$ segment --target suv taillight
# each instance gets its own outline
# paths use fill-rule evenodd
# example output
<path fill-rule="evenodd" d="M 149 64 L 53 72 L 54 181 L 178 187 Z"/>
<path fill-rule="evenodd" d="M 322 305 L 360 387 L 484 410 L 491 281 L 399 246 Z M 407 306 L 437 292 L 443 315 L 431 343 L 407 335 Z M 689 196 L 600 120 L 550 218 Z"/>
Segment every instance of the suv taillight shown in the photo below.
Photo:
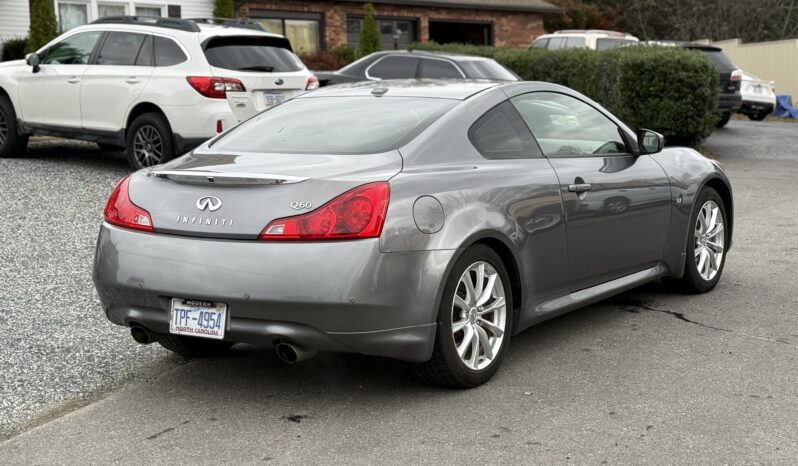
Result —
<path fill-rule="evenodd" d="M 740 70 L 735 70 L 731 73 L 730 80 L 733 82 L 741 81 L 742 79 L 742 71 Z"/>
<path fill-rule="evenodd" d="M 129 197 L 128 192 L 129 176 L 126 176 L 117 183 L 110 196 L 106 204 L 104 211 L 104 217 L 107 222 L 121 227 L 150 232 L 154 231 L 150 214 L 145 210 L 133 204 Z"/>
<path fill-rule="evenodd" d="M 202 95 L 209 98 L 217 98 L 222 99 L 226 98 L 226 92 L 241 92 L 246 90 L 243 84 L 240 80 L 232 78 L 214 77 L 190 76 L 186 78 L 189 84 L 198 92 Z"/>
<path fill-rule="evenodd" d="M 377 182 L 363 185 L 346 192 L 308 214 L 274 220 L 260 233 L 259 239 L 265 241 L 309 241 L 375 238 L 380 236 L 384 223 L 390 196 L 390 188 L 388 182 Z"/>
<path fill-rule="evenodd" d="M 314 90 L 319 88 L 319 81 L 318 79 L 314 74 L 307 79 L 306 88 L 306 90 Z"/>

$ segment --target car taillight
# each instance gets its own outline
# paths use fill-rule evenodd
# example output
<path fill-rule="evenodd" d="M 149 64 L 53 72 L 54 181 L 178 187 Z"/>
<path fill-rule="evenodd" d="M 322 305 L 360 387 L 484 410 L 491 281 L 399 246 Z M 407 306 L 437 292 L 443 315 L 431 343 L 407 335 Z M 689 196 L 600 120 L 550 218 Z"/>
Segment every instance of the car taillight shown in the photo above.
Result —
<path fill-rule="evenodd" d="M 731 73 L 730 79 L 732 82 L 741 81 L 742 79 L 742 74 L 741 70 L 736 70 Z"/>
<path fill-rule="evenodd" d="M 128 195 L 129 175 L 118 182 L 112 192 L 106 204 L 104 211 L 104 217 L 106 222 L 122 227 L 144 231 L 153 232 L 152 220 L 149 213 L 145 210 L 133 204 Z"/>
<path fill-rule="evenodd" d="M 246 90 L 243 84 L 240 80 L 232 78 L 213 77 L 190 76 L 186 78 L 189 84 L 198 92 L 202 95 L 209 98 L 217 98 L 222 99 L 226 98 L 226 92 L 242 92 Z"/>
<path fill-rule="evenodd" d="M 314 74 L 307 79 L 306 88 L 306 90 L 314 90 L 319 88 L 319 81 L 318 79 Z"/>
<path fill-rule="evenodd" d="M 259 234 L 259 239 L 265 241 L 278 241 L 282 240 L 303 241 L 356 239 L 379 237 L 383 227 L 390 196 L 390 188 L 388 182 L 376 182 L 357 187 L 335 198 L 312 212 L 302 215 L 274 220 Z"/>

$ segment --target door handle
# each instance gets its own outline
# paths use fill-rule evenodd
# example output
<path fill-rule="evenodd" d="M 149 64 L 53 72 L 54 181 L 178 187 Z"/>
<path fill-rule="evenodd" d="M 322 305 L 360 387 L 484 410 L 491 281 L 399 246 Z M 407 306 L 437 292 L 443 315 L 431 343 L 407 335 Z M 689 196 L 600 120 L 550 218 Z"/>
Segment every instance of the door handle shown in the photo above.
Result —
<path fill-rule="evenodd" d="M 127 78 L 126 78 L 125 82 L 131 84 L 135 84 L 141 82 L 141 81 L 139 78 L 135 77 L 129 77 Z"/>
<path fill-rule="evenodd" d="M 66 82 L 70 84 L 75 84 L 80 82 L 80 78 L 76 76 L 71 76 L 73 77 L 68 78 Z"/>
<path fill-rule="evenodd" d="M 593 188 L 590 184 L 586 183 L 578 183 L 574 184 L 571 184 L 567 187 L 569 192 L 580 193 L 589 191 Z"/>

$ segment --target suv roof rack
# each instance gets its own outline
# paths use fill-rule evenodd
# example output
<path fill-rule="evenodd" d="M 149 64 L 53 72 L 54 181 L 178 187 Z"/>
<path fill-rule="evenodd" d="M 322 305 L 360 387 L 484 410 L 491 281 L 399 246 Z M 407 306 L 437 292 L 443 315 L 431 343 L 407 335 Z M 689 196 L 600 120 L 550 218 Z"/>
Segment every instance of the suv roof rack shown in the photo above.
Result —
<path fill-rule="evenodd" d="M 608 34 L 623 35 L 628 34 L 623 32 L 617 31 L 606 30 L 594 29 L 569 29 L 567 30 L 559 30 L 554 32 L 554 34 L 582 33 L 597 34 Z"/>
<path fill-rule="evenodd" d="M 200 32 L 200 29 L 196 22 L 189 20 L 174 18 L 162 18 L 134 16 L 109 16 L 98 19 L 92 22 L 92 24 L 126 24 L 146 26 L 159 27 L 190 32 Z"/>
<path fill-rule="evenodd" d="M 250 19 L 230 18 L 189 18 L 188 21 L 192 21 L 196 23 L 214 25 L 225 27 L 234 27 L 259 31 L 264 32 L 268 32 L 267 28 L 261 23 Z"/>

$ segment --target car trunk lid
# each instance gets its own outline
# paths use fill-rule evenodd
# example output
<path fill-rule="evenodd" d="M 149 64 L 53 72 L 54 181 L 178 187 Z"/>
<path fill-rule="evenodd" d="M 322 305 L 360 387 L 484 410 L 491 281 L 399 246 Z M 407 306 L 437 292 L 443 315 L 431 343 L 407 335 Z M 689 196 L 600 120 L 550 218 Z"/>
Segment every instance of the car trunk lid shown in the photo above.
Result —
<path fill-rule="evenodd" d="M 365 183 L 388 180 L 400 171 L 402 166 L 401 155 L 396 151 L 377 154 L 348 155 L 249 153 L 199 153 L 195 152 L 169 163 L 136 173 L 129 184 L 129 194 L 132 202 L 150 213 L 155 231 L 159 233 L 204 237 L 250 239 L 255 239 L 267 224 L 276 219 L 306 213 L 317 208 L 341 194 Z"/>

